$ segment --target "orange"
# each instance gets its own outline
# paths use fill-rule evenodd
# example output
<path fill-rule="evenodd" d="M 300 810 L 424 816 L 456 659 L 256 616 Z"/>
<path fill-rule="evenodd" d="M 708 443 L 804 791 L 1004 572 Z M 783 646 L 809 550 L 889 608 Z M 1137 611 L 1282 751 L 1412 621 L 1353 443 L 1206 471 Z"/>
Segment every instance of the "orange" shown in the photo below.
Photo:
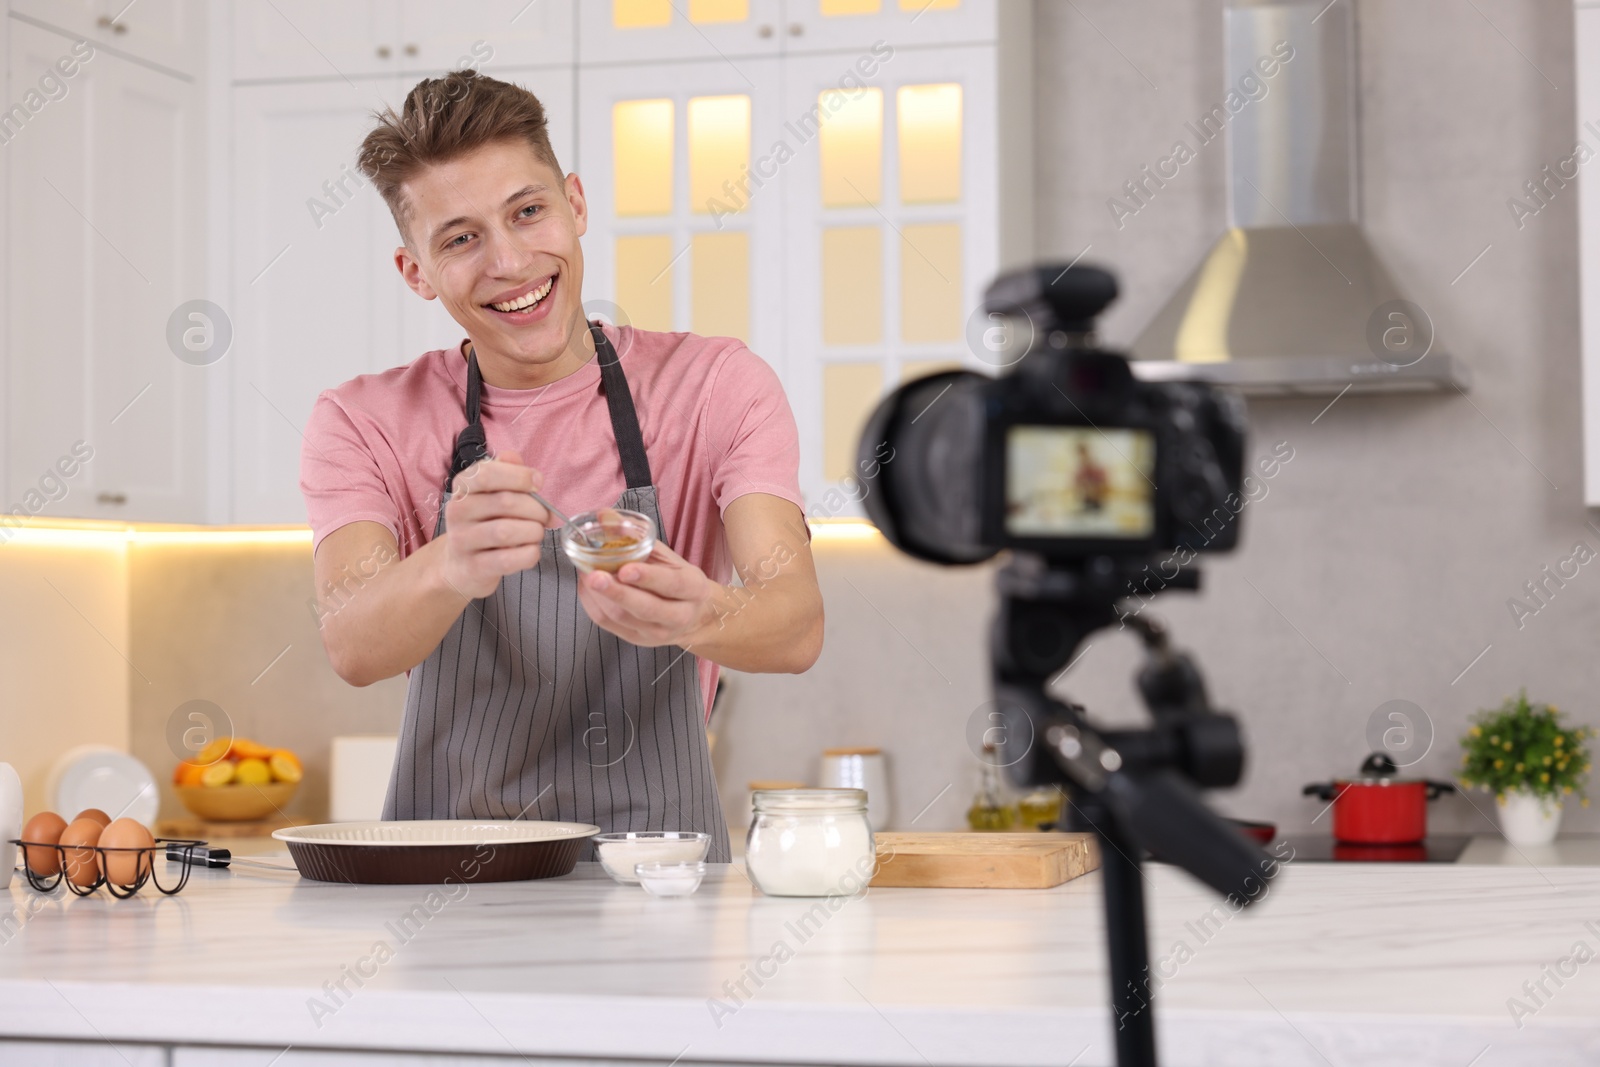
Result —
<path fill-rule="evenodd" d="M 273 753 L 268 762 L 274 779 L 282 782 L 293 783 L 301 781 L 303 773 L 300 762 L 293 752 L 286 750 L 280 750 Z"/>
<path fill-rule="evenodd" d="M 206 768 L 191 761 L 182 761 L 175 770 L 174 779 L 174 784 L 181 786 L 191 786 L 200 784 Z"/>
<path fill-rule="evenodd" d="M 247 738 L 235 738 L 232 743 L 230 754 L 233 758 L 242 759 L 256 759 L 265 760 L 273 753 L 272 749 Z"/>
<path fill-rule="evenodd" d="M 235 765 L 232 761 L 220 760 L 203 767 L 200 779 L 200 784 L 208 787 L 213 787 L 226 785 L 233 781 L 235 773 Z"/>
<path fill-rule="evenodd" d="M 222 736 L 214 739 L 203 747 L 197 755 L 193 758 L 193 762 L 202 766 L 213 764 L 224 758 L 227 754 L 233 738 Z"/>

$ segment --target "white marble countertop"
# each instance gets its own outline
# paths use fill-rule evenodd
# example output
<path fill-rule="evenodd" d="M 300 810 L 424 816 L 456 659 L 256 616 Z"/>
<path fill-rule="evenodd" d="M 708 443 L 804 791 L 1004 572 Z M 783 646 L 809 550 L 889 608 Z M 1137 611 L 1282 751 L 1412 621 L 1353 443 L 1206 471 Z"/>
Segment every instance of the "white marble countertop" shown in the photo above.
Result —
<path fill-rule="evenodd" d="M 200 869 L 177 897 L 39 896 L 19 878 L 0 897 L 0 1036 L 251 1046 L 265 1067 L 286 1049 L 402 1049 L 542 1057 L 634 1058 L 662 1063 L 756 1062 L 850 1064 L 1108 1064 L 1113 1060 L 1105 988 L 1098 874 L 1048 891 L 874 890 L 831 911 L 816 901 L 762 897 L 735 866 L 716 866 L 696 896 L 666 901 L 612 883 L 591 863 L 562 880 L 455 887 L 456 900 L 419 886 L 346 886 L 303 881 L 291 872 Z M 1236 916 L 1178 870 L 1148 867 L 1152 962 L 1170 977 L 1158 994 L 1159 1041 L 1165 1065 L 1569 1065 L 1600 1063 L 1600 958 L 1555 981 L 1547 977 L 1582 942 L 1600 954 L 1600 868 L 1541 864 L 1521 865 L 1288 864 L 1262 904 Z M 1520 996 L 1532 1011 L 1518 1027 L 1507 1005 Z M 1543 980 L 1551 994 L 1535 1005 L 1523 985 Z"/>

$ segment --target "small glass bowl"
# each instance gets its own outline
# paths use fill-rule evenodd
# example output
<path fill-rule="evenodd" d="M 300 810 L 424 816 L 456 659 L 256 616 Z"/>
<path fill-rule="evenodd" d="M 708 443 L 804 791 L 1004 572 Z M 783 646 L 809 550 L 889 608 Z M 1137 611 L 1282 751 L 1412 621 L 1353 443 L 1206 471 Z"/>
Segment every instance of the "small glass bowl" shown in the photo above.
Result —
<path fill-rule="evenodd" d="M 709 850 L 710 835 L 706 833 L 673 831 L 641 831 L 598 834 L 594 838 L 598 857 L 604 870 L 618 883 L 633 885 L 639 884 L 636 868 L 642 864 L 669 864 L 702 861 Z"/>
<path fill-rule="evenodd" d="M 668 863 L 654 862 L 637 864 L 635 870 L 639 882 L 647 892 L 659 897 L 677 897 L 691 895 L 699 888 L 706 871 L 706 864 L 701 861 Z"/>
<path fill-rule="evenodd" d="M 656 541 L 655 525 L 648 516 L 634 511 L 615 509 L 603 509 L 572 516 L 572 522 L 562 530 L 561 545 L 567 556 L 580 571 L 587 572 L 598 570 L 614 573 L 627 563 L 646 560 L 653 551 Z M 588 539 L 596 536 L 605 542 L 604 548 L 592 546 Z"/>

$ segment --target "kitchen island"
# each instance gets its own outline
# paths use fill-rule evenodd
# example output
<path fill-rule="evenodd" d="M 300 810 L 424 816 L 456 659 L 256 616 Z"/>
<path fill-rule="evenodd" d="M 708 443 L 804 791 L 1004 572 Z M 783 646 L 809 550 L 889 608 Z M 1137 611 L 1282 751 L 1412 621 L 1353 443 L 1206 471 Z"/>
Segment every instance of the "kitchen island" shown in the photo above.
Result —
<path fill-rule="evenodd" d="M 196 870 L 183 893 L 163 898 L 147 889 L 131 900 L 34 893 L 18 875 L 0 907 L 0 1064 L 270 1067 L 370 1064 L 437 1067 L 502 1062 L 986 1065 L 1102 1065 L 1112 1062 L 1098 873 L 1047 891 L 880 889 L 832 902 L 762 897 L 736 865 L 715 865 L 696 896 L 661 900 L 612 882 L 592 863 L 550 881 L 449 887 L 337 885 L 302 880 L 291 871 Z M 1288 863 L 1260 905 L 1236 914 L 1181 872 L 1158 864 L 1147 868 L 1161 1053 L 1167 1065 L 1586 1065 L 1600 1062 L 1600 948 L 1600 867 L 1324 864 Z"/>

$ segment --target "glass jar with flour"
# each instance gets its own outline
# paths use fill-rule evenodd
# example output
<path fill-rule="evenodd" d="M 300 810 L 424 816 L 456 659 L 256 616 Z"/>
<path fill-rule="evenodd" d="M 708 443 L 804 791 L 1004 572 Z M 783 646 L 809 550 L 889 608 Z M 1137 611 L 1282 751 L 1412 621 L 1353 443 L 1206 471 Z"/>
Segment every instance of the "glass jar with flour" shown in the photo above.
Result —
<path fill-rule="evenodd" d="M 754 814 L 747 839 L 745 856 L 747 873 L 758 889 L 771 896 L 850 896 L 862 890 L 872 878 L 875 862 L 873 836 L 866 812 L 867 795 L 863 789 L 763 789 L 752 794 Z"/>

